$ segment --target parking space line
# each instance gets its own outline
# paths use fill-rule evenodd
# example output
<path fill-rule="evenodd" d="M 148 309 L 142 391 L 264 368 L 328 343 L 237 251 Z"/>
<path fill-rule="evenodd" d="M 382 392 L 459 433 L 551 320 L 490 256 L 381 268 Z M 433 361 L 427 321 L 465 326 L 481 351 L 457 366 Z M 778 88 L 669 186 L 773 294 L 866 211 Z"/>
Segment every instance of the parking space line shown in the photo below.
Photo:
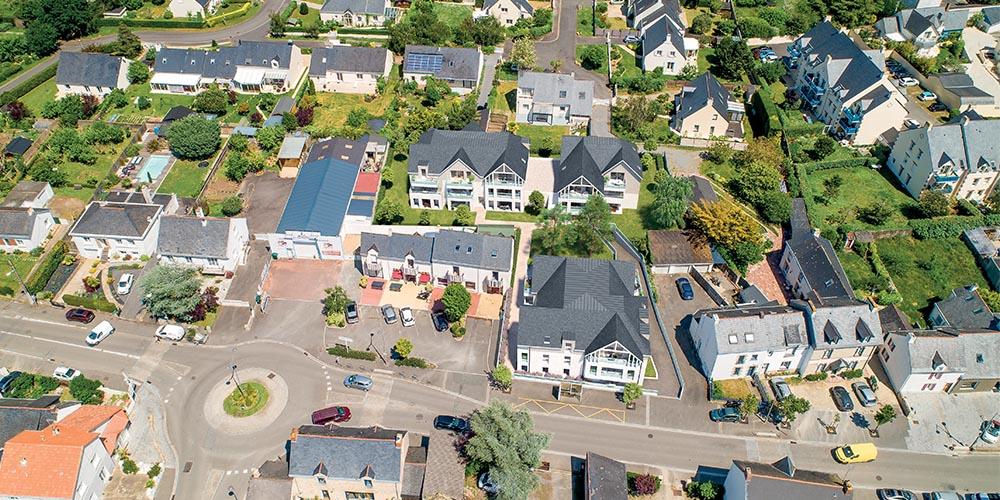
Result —
<path fill-rule="evenodd" d="M 607 414 L 614 419 L 622 423 L 625 423 L 625 414 L 624 410 L 613 409 L 604 407 L 593 406 L 526 398 L 519 398 L 522 402 L 514 405 L 514 409 L 519 409 L 527 405 L 532 404 L 545 414 L 550 415 L 565 409 L 573 410 L 580 416 L 587 419 L 593 419 L 603 414 Z"/>

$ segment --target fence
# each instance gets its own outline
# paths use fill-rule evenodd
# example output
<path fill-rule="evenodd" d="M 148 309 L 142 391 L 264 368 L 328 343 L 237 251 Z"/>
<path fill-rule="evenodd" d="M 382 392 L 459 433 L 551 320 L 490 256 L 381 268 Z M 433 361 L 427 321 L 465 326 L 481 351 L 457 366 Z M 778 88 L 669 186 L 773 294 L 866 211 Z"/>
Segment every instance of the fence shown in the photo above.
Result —
<path fill-rule="evenodd" d="M 729 305 L 728 301 L 716 290 L 700 271 L 696 269 L 692 269 L 691 275 L 695 280 L 706 292 L 718 306 L 724 307 Z"/>
<path fill-rule="evenodd" d="M 219 167 L 221 165 L 229 147 L 229 142 L 227 141 L 217 156 L 215 161 L 211 167 L 200 189 L 198 194 L 195 198 L 196 201 L 201 201 L 205 192 L 216 174 Z"/>
<path fill-rule="evenodd" d="M 703 139 L 682 137 L 680 140 L 680 146 L 703 148 L 708 148 L 717 143 L 722 142 L 728 144 L 734 151 L 743 151 L 747 149 L 748 144 L 744 142 L 739 142 L 720 140 Z"/>

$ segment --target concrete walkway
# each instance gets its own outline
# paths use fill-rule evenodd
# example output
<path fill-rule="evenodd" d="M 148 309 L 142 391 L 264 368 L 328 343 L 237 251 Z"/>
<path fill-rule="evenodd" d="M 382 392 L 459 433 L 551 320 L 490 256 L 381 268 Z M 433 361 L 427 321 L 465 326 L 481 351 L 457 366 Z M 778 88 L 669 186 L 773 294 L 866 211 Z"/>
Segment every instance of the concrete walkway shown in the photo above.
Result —
<path fill-rule="evenodd" d="M 498 47 L 493 54 L 489 54 L 484 57 L 484 64 L 485 68 L 483 73 L 482 84 L 477 100 L 477 109 L 485 107 L 493 87 L 493 82 L 495 77 L 497 65 L 502 61 L 502 48 Z"/>
<path fill-rule="evenodd" d="M 220 382 L 206 397 L 203 410 L 207 422 L 219 432 L 232 435 L 243 435 L 250 434 L 263 430 L 272 424 L 283 411 L 288 401 L 288 386 L 282 377 L 266 369 L 258 368 L 250 368 L 237 371 L 237 378 L 244 384 L 251 381 L 256 381 L 265 386 L 269 394 L 268 400 L 264 408 L 254 415 L 243 417 L 233 417 L 224 412 L 223 403 L 226 397 L 236 389 L 235 384 Z"/>

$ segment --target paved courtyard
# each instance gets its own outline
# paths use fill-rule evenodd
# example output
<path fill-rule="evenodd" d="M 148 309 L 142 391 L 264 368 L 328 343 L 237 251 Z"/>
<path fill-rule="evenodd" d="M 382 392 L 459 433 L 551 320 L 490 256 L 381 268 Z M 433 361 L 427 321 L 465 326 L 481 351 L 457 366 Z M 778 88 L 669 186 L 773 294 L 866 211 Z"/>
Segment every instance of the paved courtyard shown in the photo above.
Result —
<path fill-rule="evenodd" d="M 912 411 L 909 417 L 909 431 L 906 437 L 907 448 L 917 451 L 938 452 L 946 452 L 952 448 L 968 450 L 971 445 L 975 450 L 985 450 L 1000 451 L 1000 446 L 986 443 L 978 439 L 983 421 L 997 417 L 1000 412 L 1000 399 L 997 394 L 989 392 L 971 393 L 952 395 L 936 392 L 907 394 L 906 399 Z"/>
<path fill-rule="evenodd" d="M 325 296 L 324 289 L 340 284 L 340 277 L 341 267 L 345 265 L 343 261 L 327 260 L 308 260 L 286 259 L 273 261 L 264 286 L 265 291 L 274 299 L 313 300 L 320 300 Z"/>

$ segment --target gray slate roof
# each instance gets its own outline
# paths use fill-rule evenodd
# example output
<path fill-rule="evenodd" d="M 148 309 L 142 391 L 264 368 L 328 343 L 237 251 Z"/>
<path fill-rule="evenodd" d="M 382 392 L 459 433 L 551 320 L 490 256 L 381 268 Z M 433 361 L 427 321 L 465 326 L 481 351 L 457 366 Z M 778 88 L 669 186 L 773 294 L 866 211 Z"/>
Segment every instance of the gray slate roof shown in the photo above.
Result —
<path fill-rule="evenodd" d="M 449 431 L 435 430 L 430 434 L 427 450 L 426 466 L 423 484 L 423 498 L 433 498 L 437 495 L 452 499 L 462 499 L 464 495 L 464 463 L 454 445 L 454 437 Z"/>
<path fill-rule="evenodd" d="M 19 136 L 12 139 L 6 146 L 4 152 L 11 155 L 23 155 L 31 147 L 33 143 L 31 140 L 24 137 Z"/>
<path fill-rule="evenodd" d="M 0 450 L 9 439 L 26 430 L 38 431 L 56 421 L 56 412 L 59 401 L 58 396 L 44 396 L 37 399 L 0 399 Z"/>
<path fill-rule="evenodd" d="M 1000 120 L 973 120 L 965 118 L 955 123 L 902 131 L 897 140 L 898 147 L 908 147 L 911 141 L 921 144 L 926 141 L 928 145 L 926 160 L 919 161 L 929 161 L 934 172 L 950 163 L 955 171 L 966 169 L 972 172 L 993 171 L 1000 162 L 1000 143 L 995 139 L 1000 136 Z"/>
<path fill-rule="evenodd" d="M 625 464 L 592 452 L 587 452 L 586 457 L 584 484 L 585 491 L 584 500 L 624 500 L 628 498 L 626 470 Z"/>
<path fill-rule="evenodd" d="M 530 14 L 534 14 L 534 9 L 531 5 L 527 0 L 512 0 L 516 7 L 521 11 Z M 488 10 L 500 0 L 485 0 L 483 7 L 484 10 Z"/>
<path fill-rule="evenodd" d="M 89 53 L 64 51 L 60 53 L 56 75 L 56 84 L 61 85 L 78 85 L 115 88 L 118 82 L 118 78 L 124 59 L 120 57 L 99 53 Z"/>
<path fill-rule="evenodd" d="M 404 54 L 403 73 L 428 74 L 440 79 L 478 81 L 480 76 L 480 60 L 482 55 L 478 48 L 466 48 L 436 47 L 416 45 L 406 45 Z M 435 62 L 430 66 L 424 65 L 429 61 Z"/>
<path fill-rule="evenodd" d="M 573 75 L 566 74 L 535 72 L 526 71 L 519 74 L 518 79 L 518 87 L 522 89 L 531 89 L 533 93 L 532 101 L 536 104 L 542 103 L 557 106 L 570 106 L 571 115 L 591 117 L 593 101 L 593 82 L 588 80 L 576 80 Z"/>
<path fill-rule="evenodd" d="M 406 434 L 406 432 L 376 427 L 364 428 L 356 428 L 329 426 L 304 425 L 299 427 L 289 443 L 289 477 L 309 477 L 321 472 L 328 478 L 356 481 L 366 472 L 374 476 L 374 481 L 385 482 L 399 482 L 404 458 L 404 451 L 395 446 L 396 434 Z"/>
<path fill-rule="evenodd" d="M 386 4 L 385 0 L 327 0 L 321 8 L 321 12 L 335 14 L 339 14 L 350 11 L 353 14 L 367 14 L 381 16 L 385 14 Z"/>
<path fill-rule="evenodd" d="M 276 231 L 278 233 L 290 231 L 302 231 L 317 232 L 325 236 L 335 236 L 340 234 L 341 227 L 347 212 L 360 166 L 332 157 L 328 157 L 324 159 L 305 163 L 300 169 L 291 193 L 287 201 Z"/>
<path fill-rule="evenodd" d="M 657 19 L 644 25 L 644 29 L 642 33 L 641 48 L 641 54 L 644 58 L 659 49 L 670 50 L 663 45 L 669 45 L 680 54 L 685 54 L 684 39 L 684 34 L 669 16 L 662 16 Z"/>
<path fill-rule="evenodd" d="M 694 316 L 696 321 L 710 321 L 717 316 L 719 320 L 714 329 L 719 353 L 723 354 L 756 351 L 783 350 L 788 347 L 808 345 L 807 328 L 804 313 L 792 307 L 780 305 L 759 305 L 761 306 L 717 308 L 698 311 Z M 729 338 L 731 334 L 736 336 L 736 343 L 730 343 Z M 752 334 L 752 340 L 748 341 L 745 334 Z"/>
<path fill-rule="evenodd" d="M 202 218 L 186 216 L 163 216 L 160 221 L 158 244 L 158 252 L 164 255 L 226 259 L 228 255 L 228 244 L 231 220 L 223 218 Z"/>
<path fill-rule="evenodd" d="M 850 37 L 834 28 L 828 20 L 820 23 L 796 41 L 796 45 L 802 53 L 798 64 L 807 66 L 807 73 L 818 75 L 831 91 L 839 93 L 841 101 L 850 100 L 885 77 L 884 70 L 884 58 L 879 50 L 862 51 Z"/>
<path fill-rule="evenodd" d="M 990 330 L 986 331 L 976 330 L 925 330 L 921 331 L 900 332 L 894 335 L 904 337 L 895 339 L 896 345 L 908 344 L 911 372 L 926 373 L 934 371 L 938 361 L 942 362 L 951 371 L 960 371 L 965 373 L 964 378 L 1000 378 L 1000 332 Z M 912 342 L 908 342 L 908 336 L 914 337 Z"/>
<path fill-rule="evenodd" d="M 832 245 L 829 240 L 814 233 L 811 227 L 807 225 L 803 227 L 803 220 L 807 223 L 808 219 L 804 202 L 800 199 L 794 199 L 792 206 L 792 237 L 784 243 L 791 249 L 797 260 L 802 271 L 811 287 L 816 299 L 839 298 L 854 298 L 854 293 L 849 281 Z"/>
<path fill-rule="evenodd" d="M 527 139 L 507 132 L 456 131 L 435 129 L 431 129 L 421 135 L 418 142 L 410 146 L 409 151 L 408 172 L 413 173 L 419 172 L 419 166 L 426 166 L 429 174 L 436 175 L 441 173 L 455 162 L 459 160 L 474 171 L 481 177 L 485 177 L 504 164 L 523 179 L 526 175 L 528 154 Z"/>
<path fill-rule="evenodd" d="M 642 178 L 642 169 L 639 156 L 633 144 L 623 139 L 612 137 L 586 136 L 564 136 L 562 139 L 560 163 L 555 172 L 555 191 L 559 191 L 577 179 L 583 177 L 594 186 L 603 191 L 604 185 L 604 173 L 623 161 L 627 170 L 638 180 Z"/>
<path fill-rule="evenodd" d="M 937 302 L 934 306 L 939 313 L 944 317 L 946 324 L 936 326 L 947 326 L 960 329 L 997 329 L 997 319 L 994 313 L 984 301 L 975 287 L 959 287 L 952 290 L 948 297 Z"/>
<path fill-rule="evenodd" d="M 323 76 L 330 72 L 367 73 L 376 73 L 380 75 L 385 71 L 385 61 L 391 57 L 389 52 L 386 48 L 373 47 L 333 46 L 335 47 L 327 47 L 315 48 L 311 55 L 309 74 L 313 76 Z"/>
<path fill-rule="evenodd" d="M 648 315 L 645 298 L 633 295 L 636 268 L 631 262 L 547 256 L 535 256 L 532 265 L 531 288 L 535 295 L 535 305 L 521 307 L 517 345 L 558 348 L 563 340 L 574 340 L 577 349 L 589 354 L 616 341 L 640 359 L 650 353 L 648 334 Z"/>
<path fill-rule="evenodd" d="M 744 105 L 734 99 L 729 91 L 709 72 L 705 72 L 683 88 L 681 96 L 681 108 L 677 110 L 677 115 L 680 120 L 684 119 L 707 106 L 712 106 L 719 115 L 728 119 L 730 109 L 744 112 Z"/>
<path fill-rule="evenodd" d="M 26 203 L 33 203 L 39 196 L 49 183 L 42 181 L 34 181 L 20 180 L 7 195 L 0 204 L 0 207 L 9 207 L 13 208 L 20 207 Z"/>
<path fill-rule="evenodd" d="M 160 205 L 130 203 L 115 203 L 92 201 L 68 234 L 73 236 L 112 237 L 141 238 L 145 235 L 152 223 L 159 215 L 162 209 Z"/>
<path fill-rule="evenodd" d="M 132 203 L 147 204 L 144 194 L 140 191 L 113 190 L 106 193 L 106 201 L 118 203 Z M 175 194 L 156 193 L 151 196 L 150 204 L 159 205 L 165 208 L 173 202 L 175 198 Z"/>
<path fill-rule="evenodd" d="M 24 239 L 28 239 L 32 236 L 35 220 L 42 214 L 47 214 L 48 210 L 33 209 L 27 208 L 0 208 L 0 238 Z"/>
<path fill-rule="evenodd" d="M 513 254 L 513 239 L 509 237 L 497 236 L 484 234 L 450 230 L 441 230 L 434 236 L 432 259 L 434 263 L 474 267 L 494 271 L 511 272 Z"/>
<path fill-rule="evenodd" d="M 878 312 L 870 304 L 852 299 L 839 299 L 841 300 L 826 301 L 812 312 L 810 333 L 813 337 L 813 344 L 817 349 L 855 347 L 880 345 L 883 339 L 881 322 Z"/>
<path fill-rule="evenodd" d="M 853 498 L 853 492 L 843 492 L 843 481 L 837 475 L 821 472 L 795 469 L 790 457 L 786 457 L 772 464 L 735 460 L 733 462 L 738 469 L 746 488 L 746 499 L 751 500 L 799 500 L 803 499 L 816 500 L 849 500 Z"/>
<path fill-rule="evenodd" d="M 975 82 L 967 73 L 961 72 L 954 73 L 942 73 L 935 76 L 944 88 L 959 97 L 961 105 L 970 104 L 993 104 L 995 100 L 994 96 L 988 92 L 975 86 Z"/>
<path fill-rule="evenodd" d="M 360 253 L 364 256 L 370 249 L 375 248 L 380 258 L 402 261 L 408 254 L 412 254 L 416 263 L 427 264 L 431 263 L 434 238 L 429 236 L 394 233 L 390 235 L 362 232 L 361 236 Z"/>
<path fill-rule="evenodd" d="M 1000 7 L 995 6 L 983 8 L 981 12 L 984 16 L 983 23 L 987 26 L 992 26 L 1000 23 Z"/>
<path fill-rule="evenodd" d="M 246 66 L 271 68 L 273 60 L 279 69 L 289 69 L 293 46 L 290 42 L 242 41 L 234 47 L 222 47 L 215 51 L 192 49 L 164 48 L 157 52 L 154 71 L 159 72 L 201 75 L 205 78 L 217 78 L 228 79 L 234 77 L 238 66 Z"/>

